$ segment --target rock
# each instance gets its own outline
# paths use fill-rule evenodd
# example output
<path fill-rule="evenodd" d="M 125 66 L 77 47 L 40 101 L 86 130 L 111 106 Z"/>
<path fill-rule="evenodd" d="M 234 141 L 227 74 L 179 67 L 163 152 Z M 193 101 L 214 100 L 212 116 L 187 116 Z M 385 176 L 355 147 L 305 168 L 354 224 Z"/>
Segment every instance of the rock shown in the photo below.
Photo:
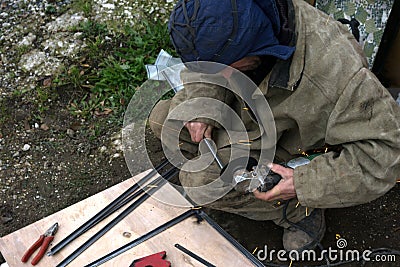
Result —
<path fill-rule="evenodd" d="M 31 46 L 32 44 L 36 39 L 37 38 L 35 34 L 30 33 L 22 39 L 18 44 L 18 46 Z"/>
<path fill-rule="evenodd" d="M 47 124 L 43 123 L 42 125 L 41 123 L 40 129 L 45 130 L 43 131 L 48 131 L 49 130 L 49 126 Z"/>
<path fill-rule="evenodd" d="M 0 217 L 3 224 L 5 224 L 13 220 L 13 218 L 11 217 L 6 216 L 2 216 Z"/>
<path fill-rule="evenodd" d="M 130 238 L 132 234 L 129 232 L 123 232 L 122 236 L 123 234 L 123 237 L 128 238 Z"/>
<path fill-rule="evenodd" d="M 50 77 L 51 78 L 47 78 L 43 80 L 43 86 L 45 87 L 47 87 L 51 86 L 52 82 L 52 78 Z"/>
<path fill-rule="evenodd" d="M 30 150 L 31 146 L 29 144 L 25 144 L 22 149 L 23 151 L 27 151 Z"/>
<path fill-rule="evenodd" d="M 107 9 L 113 9 L 111 10 L 115 9 L 115 5 L 113 4 L 106 3 L 101 5 L 103 6 L 103 7 Z"/>
<path fill-rule="evenodd" d="M 72 129 L 67 129 L 66 133 L 69 137 L 73 138 L 75 133 Z"/>
<path fill-rule="evenodd" d="M 119 139 L 123 138 L 122 137 L 122 133 L 120 132 L 118 132 L 116 133 L 111 136 L 111 140 L 113 141 Z"/>
<path fill-rule="evenodd" d="M 45 54 L 47 53 L 36 50 L 30 52 L 21 56 L 19 63 L 18 63 L 21 69 L 27 72 L 31 72 L 36 75 L 40 76 L 42 75 L 46 76 L 50 76 L 57 70 L 61 67 L 61 61 L 58 59 Z"/>
<path fill-rule="evenodd" d="M 45 26 L 49 32 L 57 32 L 68 31 L 68 29 L 74 26 L 77 26 L 79 23 L 88 20 L 81 14 L 77 13 L 73 14 L 65 13 L 54 21 L 50 22 Z"/>
<path fill-rule="evenodd" d="M 101 148 L 99 149 L 101 153 L 103 153 L 107 151 L 107 147 L 105 146 L 101 146 L 103 147 L 99 147 Z"/>
<path fill-rule="evenodd" d="M 12 156 L 14 158 L 21 156 L 20 155 L 19 151 L 15 152 Z"/>

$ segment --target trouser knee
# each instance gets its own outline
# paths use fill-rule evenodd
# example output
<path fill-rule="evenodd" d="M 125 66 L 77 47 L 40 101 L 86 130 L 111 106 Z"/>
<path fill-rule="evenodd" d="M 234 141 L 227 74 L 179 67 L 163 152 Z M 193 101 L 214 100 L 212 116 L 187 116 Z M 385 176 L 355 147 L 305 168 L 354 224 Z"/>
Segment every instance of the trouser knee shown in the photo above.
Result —
<path fill-rule="evenodd" d="M 153 132 L 156 137 L 160 139 L 161 139 L 162 125 L 163 127 L 164 122 L 167 117 L 171 100 L 160 100 L 153 108 L 150 114 L 148 119 L 150 128 Z"/>

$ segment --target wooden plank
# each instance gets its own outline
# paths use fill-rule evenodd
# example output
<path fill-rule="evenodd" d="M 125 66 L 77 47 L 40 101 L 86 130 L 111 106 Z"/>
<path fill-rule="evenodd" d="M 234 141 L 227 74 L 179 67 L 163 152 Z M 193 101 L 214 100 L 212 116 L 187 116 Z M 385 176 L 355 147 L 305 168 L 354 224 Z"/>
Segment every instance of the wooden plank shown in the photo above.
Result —
<path fill-rule="evenodd" d="M 167 251 L 167 259 L 175 266 L 205 266 L 175 248 L 173 244 L 178 243 L 199 255 L 216 266 L 252 266 L 251 262 L 238 251 L 223 237 L 209 225 L 205 222 L 198 223 L 194 217 L 186 220 L 102 265 L 103 266 L 128 266 L 135 259 L 161 251 Z M 144 174 L 143 173 L 133 178 L 123 182 L 45 218 L 4 237 L 0 238 L 0 250 L 10 267 L 23 266 L 20 260 L 26 249 L 48 228 L 57 221 L 61 225 L 52 244 L 57 243 L 81 225 L 104 207 L 128 188 Z M 72 262 L 67 266 L 83 266 L 97 259 L 144 234 L 182 213 L 188 209 L 161 203 L 154 198 L 150 198 L 113 228 Z M 36 266 L 55 266 L 118 214 L 117 213 L 81 236 L 58 253 L 50 257 L 45 256 Z M 172 187 L 166 184 L 159 193 L 167 194 L 183 203 L 187 201 Z M 130 237 L 123 236 L 124 232 L 131 233 Z"/>

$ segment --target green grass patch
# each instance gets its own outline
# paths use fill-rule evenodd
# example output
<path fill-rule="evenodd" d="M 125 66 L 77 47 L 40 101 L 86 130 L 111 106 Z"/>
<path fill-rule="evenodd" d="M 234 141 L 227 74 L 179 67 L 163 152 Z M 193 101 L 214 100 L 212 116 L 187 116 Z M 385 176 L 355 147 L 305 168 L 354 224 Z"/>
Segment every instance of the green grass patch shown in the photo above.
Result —
<path fill-rule="evenodd" d="M 83 61 L 71 66 L 66 73 L 60 74 L 55 81 L 58 86 L 65 85 L 69 85 L 82 92 L 82 96 L 71 103 L 71 111 L 76 115 L 84 118 L 93 115 L 106 115 L 121 116 L 137 88 L 141 86 L 147 79 L 145 68 L 145 64 L 153 64 L 160 50 L 163 49 L 172 53 L 173 49 L 168 36 L 167 27 L 164 23 L 153 22 L 141 24 L 139 28 L 128 25 L 123 26 L 123 31 L 113 36 L 108 30 L 106 25 L 90 21 L 86 21 L 73 30 L 83 32 L 83 37 L 88 45 L 81 57 Z"/>
<path fill-rule="evenodd" d="M 84 17 L 89 17 L 92 15 L 93 5 L 92 0 L 74 0 L 72 4 L 72 9 L 76 10 L 77 12 L 81 12 L 86 16 Z"/>

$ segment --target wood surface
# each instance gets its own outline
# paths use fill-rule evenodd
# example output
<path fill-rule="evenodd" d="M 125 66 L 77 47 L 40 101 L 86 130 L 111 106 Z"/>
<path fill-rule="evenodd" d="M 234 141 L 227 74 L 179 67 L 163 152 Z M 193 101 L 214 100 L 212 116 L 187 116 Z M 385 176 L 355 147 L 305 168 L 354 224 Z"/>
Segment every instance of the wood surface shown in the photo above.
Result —
<path fill-rule="evenodd" d="M 162 251 L 167 251 L 166 259 L 170 261 L 172 266 L 176 267 L 193 266 L 205 266 L 174 247 L 177 242 L 216 266 L 252 266 L 251 262 L 247 259 L 223 237 L 206 222 L 198 223 L 195 217 L 191 217 L 107 262 L 101 266 L 128 266 L 135 259 Z M 54 223 L 58 222 L 60 227 L 49 249 L 89 219 L 128 188 L 133 185 L 136 180 L 144 175 L 143 173 L 133 178 L 123 182 L 45 218 L 6 236 L 0 238 L 0 250 L 10 267 L 31 266 L 30 262 L 37 253 L 36 251 L 28 262 L 24 264 L 20 260 L 26 249 L 38 239 L 39 235 L 43 233 Z M 81 267 L 97 259 L 135 239 L 188 210 L 185 208 L 164 204 L 151 197 L 147 200 L 68 265 Z M 104 226 L 118 214 L 115 214 L 78 238 L 56 254 L 52 256 L 46 256 L 35 266 L 44 267 L 55 266 Z M 159 192 L 163 194 L 169 194 L 171 198 L 178 199 L 182 204 L 186 201 L 174 188 L 167 184 Z"/>

